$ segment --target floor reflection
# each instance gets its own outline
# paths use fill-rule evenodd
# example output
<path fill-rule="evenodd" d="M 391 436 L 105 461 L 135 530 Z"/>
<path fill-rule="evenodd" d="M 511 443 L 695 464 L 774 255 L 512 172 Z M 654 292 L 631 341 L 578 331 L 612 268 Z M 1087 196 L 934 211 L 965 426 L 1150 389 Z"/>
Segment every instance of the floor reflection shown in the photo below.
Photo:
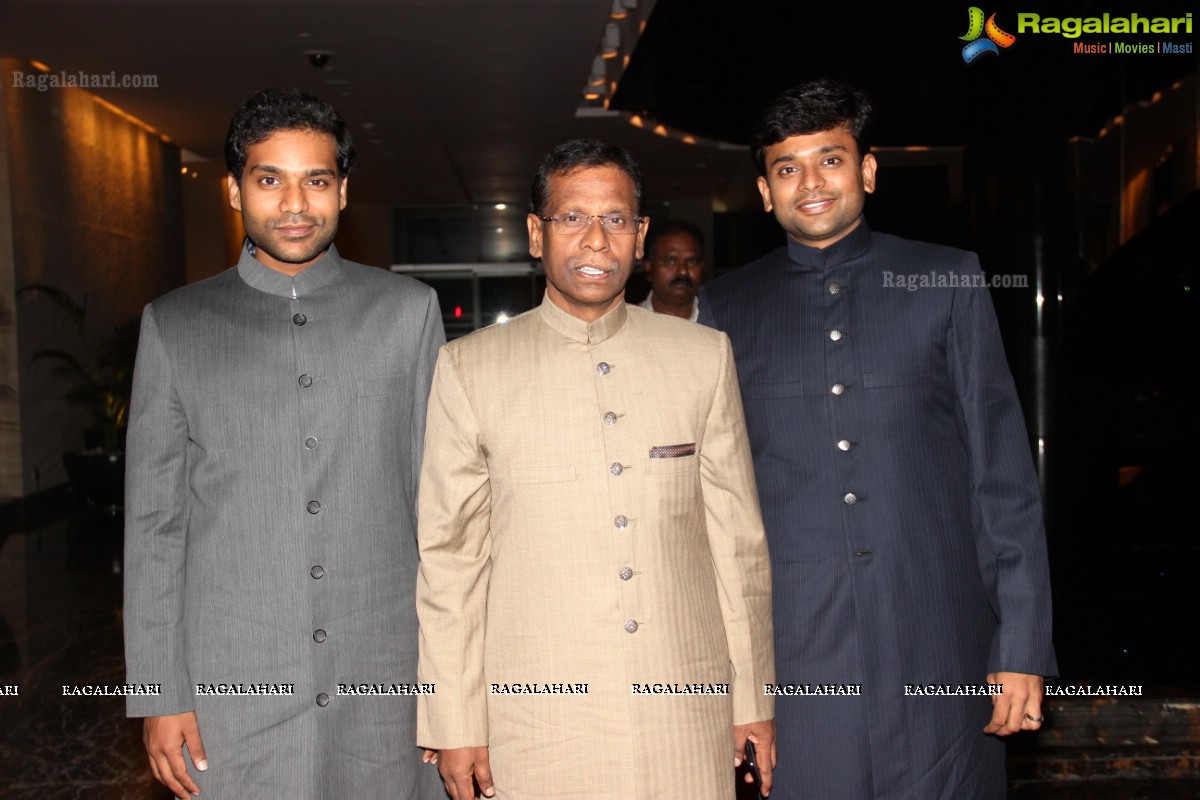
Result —
<path fill-rule="evenodd" d="M 140 738 L 140 723 L 125 718 L 122 697 L 63 697 L 63 685 L 124 683 L 124 670 L 121 625 L 122 578 L 119 572 L 120 524 L 100 514 L 78 513 L 37 528 L 0 533 L 0 686 L 19 686 L 19 696 L 0 696 L 0 797 L 34 800 L 161 800 L 172 796 L 150 780 Z"/>
<path fill-rule="evenodd" d="M 25 527 L 0 524 L 0 798 L 27 800 L 167 800 L 172 795 L 151 780 L 142 747 L 140 722 L 126 719 L 122 697 L 63 697 L 63 685 L 123 684 L 121 533 L 119 522 L 98 512 L 63 515 L 55 521 Z M 1170 800 L 1200 796 L 1195 764 L 1200 755 L 1190 746 L 1173 749 L 1179 760 L 1156 781 L 1132 769 L 1114 771 L 1129 778 L 1108 780 L 1046 780 L 1046 763 L 1065 756 L 1053 747 L 1058 732 L 1050 722 L 1043 743 L 1033 739 L 1010 748 L 1011 798 L 1023 800 Z M 1082 764 L 1090 749 L 1065 754 Z M 19 696 L 4 696 L 4 686 L 19 685 Z"/>

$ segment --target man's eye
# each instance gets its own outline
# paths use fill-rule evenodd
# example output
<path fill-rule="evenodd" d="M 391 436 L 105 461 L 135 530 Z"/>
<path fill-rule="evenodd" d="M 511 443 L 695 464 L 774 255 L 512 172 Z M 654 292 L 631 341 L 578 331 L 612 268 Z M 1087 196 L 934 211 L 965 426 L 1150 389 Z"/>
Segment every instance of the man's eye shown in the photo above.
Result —
<path fill-rule="evenodd" d="M 796 172 L 796 168 L 792 166 L 786 166 L 779 169 L 778 174 L 781 175 L 788 175 Z"/>
<path fill-rule="evenodd" d="M 568 223 L 576 223 L 582 221 L 582 217 L 575 213 L 567 213 L 562 215 L 562 221 Z"/>
<path fill-rule="evenodd" d="M 624 226 L 628 220 L 620 215 L 610 215 L 604 218 L 607 224 L 611 227 L 619 228 Z"/>
<path fill-rule="evenodd" d="M 842 159 L 839 157 L 831 157 L 822 162 L 826 165 L 834 166 L 841 163 Z"/>
<path fill-rule="evenodd" d="M 263 185 L 275 185 L 278 183 L 277 179 L 271 176 L 265 176 L 259 179 L 259 183 Z"/>
<path fill-rule="evenodd" d="M 310 181 L 310 185 L 317 187 L 324 187 L 328 185 L 327 181 L 323 179 L 315 179 Z"/>

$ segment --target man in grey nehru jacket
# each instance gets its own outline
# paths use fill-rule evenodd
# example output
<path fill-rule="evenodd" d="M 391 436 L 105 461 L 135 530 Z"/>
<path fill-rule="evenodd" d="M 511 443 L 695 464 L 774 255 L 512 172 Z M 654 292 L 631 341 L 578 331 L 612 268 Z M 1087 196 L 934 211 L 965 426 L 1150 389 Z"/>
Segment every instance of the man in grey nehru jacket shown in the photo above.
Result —
<path fill-rule="evenodd" d="M 129 682 L 161 684 L 160 696 L 128 698 L 128 715 L 145 718 L 145 739 L 153 775 L 178 796 L 201 793 L 206 798 L 428 798 L 441 796 L 435 771 L 423 766 L 415 742 L 417 630 L 414 600 L 416 570 L 415 507 L 427 398 L 436 352 L 445 340 L 435 293 L 414 280 L 342 260 L 333 244 L 355 152 L 344 121 L 330 105 L 296 90 L 265 90 L 251 97 L 234 116 L 226 142 L 228 200 L 242 215 L 247 237 L 238 265 L 208 280 L 176 290 L 148 305 L 143 317 L 127 446 L 125 633 Z"/>

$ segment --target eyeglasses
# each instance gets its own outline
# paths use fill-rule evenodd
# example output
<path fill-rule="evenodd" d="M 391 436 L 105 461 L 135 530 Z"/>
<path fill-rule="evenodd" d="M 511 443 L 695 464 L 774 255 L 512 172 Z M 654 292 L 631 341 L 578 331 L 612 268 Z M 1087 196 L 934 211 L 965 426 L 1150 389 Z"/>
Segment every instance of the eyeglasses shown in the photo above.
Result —
<path fill-rule="evenodd" d="M 593 220 L 598 219 L 602 228 L 607 234 L 620 235 L 627 235 L 636 233 L 644 217 L 631 217 L 617 213 L 594 215 L 585 215 L 572 212 L 567 212 L 562 214 L 539 217 L 545 222 L 550 222 L 555 232 L 560 234 L 571 235 L 580 234 L 589 228 Z"/>

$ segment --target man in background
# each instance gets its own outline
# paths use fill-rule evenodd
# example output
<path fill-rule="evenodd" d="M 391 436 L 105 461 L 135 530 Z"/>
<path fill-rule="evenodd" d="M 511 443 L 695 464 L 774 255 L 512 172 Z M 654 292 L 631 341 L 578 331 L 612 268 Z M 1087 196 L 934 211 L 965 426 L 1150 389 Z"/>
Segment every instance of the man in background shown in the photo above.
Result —
<path fill-rule="evenodd" d="M 697 321 L 699 312 L 697 293 L 703 280 L 704 260 L 703 234 L 696 226 L 682 220 L 671 220 L 651 231 L 647 251 L 649 255 L 644 267 L 647 279 L 651 286 L 651 293 L 638 305 L 649 310 Z"/>
<path fill-rule="evenodd" d="M 1041 727 L 1043 680 L 1057 671 L 1051 639 L 1051 601 L 1040 497 L 1020 404 L 1005 359 L 997 323 L 975 254 L 870 232 L 863 215 L 865 196 L 876 189 L 876 162 L 864 142 L 871 104 L 859 90 L 830 81 L 816 81 L 786 92 L 767 110 L 753 144 L 763 202 L 788 234 L 787 246 L 708 285 L 702 293 L 701 321 L 728 332 L 734 348 L 775 576 L 775 630 L 780 684 L 849 686 L 849 692 L 778 698 L 780 766 L 776 776 L 779 798 L 897 799 L 1004 798 L 1006 791 L 1003 736 Z M 959 287 L 906 292 L 891 285 L 885 272 L 958 275 Z"/>
<path fill-rule="evenodd" d="M 453 800 L 471 799 L 476 780 L 486 796 L 564 800 L 659 800 L 663 798 L 733 798 L 735 764 L 748 738 L 758 746 L 765 793 L 770 791 L 774 749 L 773 699 L 762 688 L 773 680 L 769 568 L 728 338 L 717 331 L 624 304 L 624 289 L 645 237 L 640 170 L 626 151 L 594 140 L 574 140 L 547 154 L 534 182 L 528 226 L 531 255 L 543 262 L 548 284 L 542 305 L 510 321 L 453 341 L 440 352 L 430 399 L 419 513 L 421 562 L 417 599 L 421 630 L 420 679 L 438 687 L 419 701 L 418 743 L 439 750 L 437 765 Z"/>
<path fill-rule="evenodd" d="M 127 444 L 125 627 L 128 682 L 161 684 L 161 696 L 128 698 L 128 716 L 142 718 L 152 773 L 178 797 L 201 793 L 210 800 L 257 798 L 432 798 L 442 794 L 415 746 L 416 619 L 413 599 L 417 561 L 415 507 L 427 395 L 437 348 L 445 341 L 434 291 L 413 280 L 343 260 L 333 245 L 355 152 L 345 122 L 330 105 L 296 90 L 265 90 L 250 97 L 233 118 L 226 141 L 228 202 L 241 213 L 247 237 L 238 265 L 213 278 L 172 292 L 144 309 Z M 373 686 L 384 688 L 370 697 L 342 691 Z"/>

